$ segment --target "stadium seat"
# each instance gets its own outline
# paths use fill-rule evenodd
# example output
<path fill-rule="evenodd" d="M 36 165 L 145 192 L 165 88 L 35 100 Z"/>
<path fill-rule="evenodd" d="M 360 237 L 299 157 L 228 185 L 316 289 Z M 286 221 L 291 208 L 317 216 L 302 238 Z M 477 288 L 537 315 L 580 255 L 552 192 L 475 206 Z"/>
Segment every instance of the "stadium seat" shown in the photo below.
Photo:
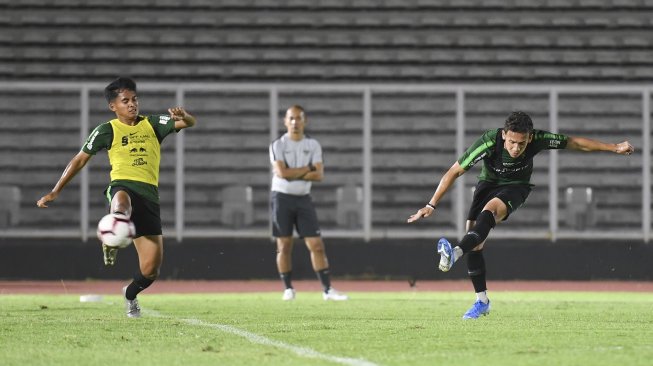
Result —
<path fill-rule="evenodd" d="M 622 36 L 621 41 L 622 45 L 628 47 L 638 47 L 643 48 L 650 47 L 652 43 L 650 38 L 642 36 L 635 34 L 630 35 L 626 35 Z"/>
<path fill-rule="evenodd" d="M 565 194 L 565 203 L 566 207 L 564 224 L 576 230 L 582 231 L 588 228 L 596 225 L 596 202 L 594 196 L 593 189 L 590 187 L 567 187 Z"/>
<path fill-rule="evenodd" d="M 322 46 L 352 46 L 358 43 L 354 38 L 353 34 L 343 33 L 330 33 L 325 36 Z"/>
<path fill-rule="evenodd" d="M 5 228 L 11 226 L 17 226 L 20 221 L 20 213 L 21 191 L 18 186 L 0 186 L 0 228 Z"/>
<path fill-rule="evenodd" d="M 349 184 L 342 187 L 337 188 L 336 193 L 336 200 L 337 204 L 336 213 L 336 222 L 339 227 L 351 229 L 362 227 L 363 192 L 362 187 Z"/>
<path fill-rule="evenodd" d="M 545 49 L 551 46 L 554 42 L 553 38 L 547 36 L 540 33 L 531 34 L 526 33 L 524 36 L 523 41 L 523 45 L 529 47 L 541 47 Z"/>
<path fill-rule="evenodd" d="M 253 202 L 253 191 L 251 186 L 229 186 L 222 189 L 222 205 L 221 218 L 224 225 L 237 229 L 253 224 L 253 215 L 254 211 Z"/>
<path fill-rule="evenodd" d="M 341 27 L 345 27 L 351 24 L 353 24 L 356 17 L 347 16 L 341 13 L 334 15 L 330 14 L 326 14 L 318 19 L 316 21 L 323 26 L 335 27 L 337 28 Z"/>

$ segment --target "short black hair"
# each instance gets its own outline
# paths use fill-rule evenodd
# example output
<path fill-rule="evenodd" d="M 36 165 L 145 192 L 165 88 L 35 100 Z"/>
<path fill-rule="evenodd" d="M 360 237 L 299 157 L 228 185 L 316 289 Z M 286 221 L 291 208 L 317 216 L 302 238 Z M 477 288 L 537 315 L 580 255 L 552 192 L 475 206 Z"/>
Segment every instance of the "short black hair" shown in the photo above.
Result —
<path fill-rule="evenodd" d="M 306 118 L 306 114 L 305 109 L 300 105 L 296 104 L 291 106 L 286 110 L 286 114 L 289 110 L 294 109 L 296 109 L 300 111 L 300 112 L 304 117 L 305 120 Z"/>
<path fill-rule="evenodd" d="M 532 133 L 533 129 L 533 123 L 531 117 L 526 113 L 522 111 L 513 111 L 508 117 L 505 122 L 504 129 L 505 132 L 511 131 L 519 133 Z"/>
<path fill-rule="evenodd" d="M 132 79 L 125 77 L 120 77 L 113 81 L 104 89 L 104 93 L 105 97 L 110 104 L 113 100 L 117 97 L 121 90 L 128 90 L 136 92 L 136 83 Z"/>
<path fill-rule="evenodd" d="M 287 109 L 289 110 L 290 109 L 298 109 L 300 112 L 305 114 L 305 109 L 300 105 L 296 104 L 291 106 Z"/>

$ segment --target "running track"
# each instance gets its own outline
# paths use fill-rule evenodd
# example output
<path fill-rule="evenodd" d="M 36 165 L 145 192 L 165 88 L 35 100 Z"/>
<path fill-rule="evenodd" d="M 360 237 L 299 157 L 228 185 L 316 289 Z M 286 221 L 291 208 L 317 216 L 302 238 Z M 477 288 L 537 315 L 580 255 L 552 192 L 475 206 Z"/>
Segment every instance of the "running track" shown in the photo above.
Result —
<path fill-rule="evenodd" d="M 488 281 L 488 287 L 489 291 L 592 291 L 623 292 L 653 292 L 653 282 L 629 281 Z M 61 280 L 59 281 L 0 281 L 0 294 L 120 294 L 122 287 L 130 281 L 73 281 Z M 282 292 L 282 285 L 280 281 L 264 280 L 239 281 L 234 280 L 216 281 L 202 281 L 192 280 L 186 281 L 160 280 L 147 289 L 147 293 L 218 293 L 263 292 Z M 333 281 L 334 287 L 343 292 L 426 291 L 473 291 L 471 283 L 465 280 L 457 281 L 417 281 L 415 287 L 411 287 L 408 281 L 337 281 Z M 297 280 L 292 282 L 297 291 L 320 291 L 321 288 L 317 280 Z"/>

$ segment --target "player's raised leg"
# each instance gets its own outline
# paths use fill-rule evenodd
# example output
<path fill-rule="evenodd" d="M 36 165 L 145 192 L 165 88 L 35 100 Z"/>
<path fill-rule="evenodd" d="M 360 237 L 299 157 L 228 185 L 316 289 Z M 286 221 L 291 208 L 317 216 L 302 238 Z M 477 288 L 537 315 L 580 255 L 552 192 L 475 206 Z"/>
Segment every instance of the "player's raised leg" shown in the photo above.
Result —
<path fill-rule="evenodd" d="M 120 213 L 130 218 L 132 211 L 131 200 L 128 193 L 123 190 L 118 190 L 111 193 L 111 187 L 106 190 L 108 195 L 114 194 L 111 198 L 111 213 Z M 105 266 L 113 266 L 116 261 L 118 250 L 118 248 L 112 247 L 102 243 L 103 259 Z"/>

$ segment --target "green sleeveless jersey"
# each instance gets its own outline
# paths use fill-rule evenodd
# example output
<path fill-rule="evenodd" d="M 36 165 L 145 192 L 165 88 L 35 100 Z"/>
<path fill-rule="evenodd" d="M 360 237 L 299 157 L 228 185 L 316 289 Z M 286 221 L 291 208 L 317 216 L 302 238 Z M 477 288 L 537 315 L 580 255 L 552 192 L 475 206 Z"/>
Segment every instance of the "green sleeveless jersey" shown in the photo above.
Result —
<path fill-rule="evenodd" d="M 501 129 L 487 131 L 468 148 L 458 160 L 460 166 L 467 171 L 482 159 L 483 165 L 478 179 L 502 185 L 513 184 L 530 184 L 533 167 L 533 157 L 541 151 L 551 149 L 566 149 L 568 139 L 566 135 L 539 130 L 533 130 L 533 138 L 524 151 L 518 158 L 512 158 L 504 146 Z"/>

